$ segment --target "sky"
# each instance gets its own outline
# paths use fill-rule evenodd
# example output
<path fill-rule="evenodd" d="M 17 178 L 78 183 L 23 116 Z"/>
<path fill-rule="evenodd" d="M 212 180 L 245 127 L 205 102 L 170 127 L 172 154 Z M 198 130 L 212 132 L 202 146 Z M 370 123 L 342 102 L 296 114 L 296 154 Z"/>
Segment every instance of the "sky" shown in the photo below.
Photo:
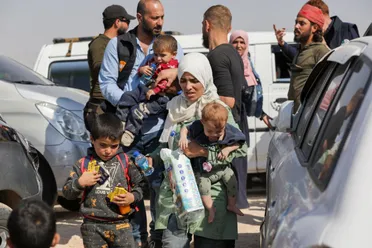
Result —
<path fill-rule="evenodd" d="M 43 45 L 52 43 L 53 38 L 64 37 L 94 36 L 103 32 L 102 13 L 105 8 L 112 4 L 120 4 L 131 14 L 135 16 L 138 0 L 115 1 L 103 0 L 0 0 L 0 54 L 8 56 L 32 68 Z M 306 0 L 231 0 L 219 1 L 197 0 L 162 0 L 165 11 L 165 22 L 162 30 L 169 30 L 178 31 L 184 34 L 200 33 L 203 14 L 210 6 L 217 4 L 223 4 L 231 10 L 233 17 L 232 29 L 243 29 L 247 31 L 272 31 L 272 25 L 276 23 L 276 27 L 285 27 L 288 31 L 293 30 L 294 20 L 299 10 Z M 339 16 L 344 21 L 358 24 L 361 35 L 372 21 L 370 13 L 372 6 L 372 0 L 326 0 L 330 10 L 330 14 Z M 137 22 L 135 21 L 130 24 L 130 28 L 134 28 Z"/>

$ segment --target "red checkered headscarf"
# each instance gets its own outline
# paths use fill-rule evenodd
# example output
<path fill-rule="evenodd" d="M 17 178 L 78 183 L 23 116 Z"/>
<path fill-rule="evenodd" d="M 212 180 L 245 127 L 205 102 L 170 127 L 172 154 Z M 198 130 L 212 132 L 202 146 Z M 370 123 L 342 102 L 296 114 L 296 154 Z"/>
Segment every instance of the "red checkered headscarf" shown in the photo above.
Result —
<path fill-rule="evenodd" d="M 313 23 L 318 24 L 321 29 L 322 29 L 325 21 L 324 18 L 322 11 L 318 8 L 314 6 L 307 4 L 305 4 L 299 12 L 297 16 L 303 17 L 307 19 Z"/>

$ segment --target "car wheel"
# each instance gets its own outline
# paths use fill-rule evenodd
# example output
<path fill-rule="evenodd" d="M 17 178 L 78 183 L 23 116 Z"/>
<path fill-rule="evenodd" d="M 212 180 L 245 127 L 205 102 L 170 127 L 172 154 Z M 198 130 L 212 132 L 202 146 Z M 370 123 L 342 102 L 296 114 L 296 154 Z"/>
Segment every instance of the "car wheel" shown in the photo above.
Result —
<path fill-rule="evenodd" d="M 6 205 L 2 203 L 0 203 L 0 248 L 6 248 L 7 246 L 7 239 L 9 236 L 9 232 L 7 227 L 7 223 L 9 216 L 12 211 L 12 209 Z"/>
<path fill-rule="evenodd" d="M 79 211 L 80 207 L 80 199 L 73 200 L 69 200 L 63 197 L 59 196 L 58 199 L 58 203 L 64 208 L 70 211 L 76 212 Z"/>

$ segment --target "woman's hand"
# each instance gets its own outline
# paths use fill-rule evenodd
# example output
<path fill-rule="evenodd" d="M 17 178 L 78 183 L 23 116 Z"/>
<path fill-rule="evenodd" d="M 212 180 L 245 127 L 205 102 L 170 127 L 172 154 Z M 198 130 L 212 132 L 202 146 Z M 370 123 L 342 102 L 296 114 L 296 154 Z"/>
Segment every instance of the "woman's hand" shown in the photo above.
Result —
<path fill-rule="evenodd" d="M 231 151 L 230 147 L 226 147 L 222 149 L 221 150 L 218 154 L 217 157 L 218 160 L 223 161 L 227 159 L 232 150 Z"/>
<path fill-rule="evenodd" d="M 177 68 L 172 68 L 174 69 L 169 69 L 160 71 L 160 72 L 157 77 L 155 81 L 155 86 L 160 82 L 163 80 L 167 80 L 167 88 L 169 88 L 171 86 L 172 82 L 176 80 L 177 76 L 178 70 Z"/>
<path fill-rule="evenodd" d="M 200 145 L 193 141 L 192 141 L 188 143 L 188 147 L 187 147 L 184 149 L 183 150 L 184 154 L 189 158 L 202 157 L 208 157 L 208 150 Z"/>
<path fill-rule="evenodd" d="M 131 193 L 129 192 L 125 194 L 120 194 L 114 197 L 113 201 L 111 201 L 119 206 L 127 206 L 134 202 L 134 195 Z"/>
<path fill-rule="evenodd" d="M 89 172 L 87 171 L 82 174 L 82 176 L 78 179 L 78 183 L 83 187 L 92 186 L 96 184 L 100 178 L 101 175 L 96 172 Z"/>

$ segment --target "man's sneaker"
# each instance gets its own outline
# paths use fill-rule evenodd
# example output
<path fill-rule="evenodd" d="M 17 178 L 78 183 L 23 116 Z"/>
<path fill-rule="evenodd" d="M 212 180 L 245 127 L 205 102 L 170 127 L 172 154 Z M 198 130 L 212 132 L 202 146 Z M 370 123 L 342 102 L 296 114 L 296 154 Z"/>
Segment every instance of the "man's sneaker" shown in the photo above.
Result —
<path fill-rule="evenodd" d="M 121 140 L 121 144 L 124 146 L 129 147 L 132 143 L 134 140 L 134 135 L 130 132 L 126 130 L 122 136 Z"/>

